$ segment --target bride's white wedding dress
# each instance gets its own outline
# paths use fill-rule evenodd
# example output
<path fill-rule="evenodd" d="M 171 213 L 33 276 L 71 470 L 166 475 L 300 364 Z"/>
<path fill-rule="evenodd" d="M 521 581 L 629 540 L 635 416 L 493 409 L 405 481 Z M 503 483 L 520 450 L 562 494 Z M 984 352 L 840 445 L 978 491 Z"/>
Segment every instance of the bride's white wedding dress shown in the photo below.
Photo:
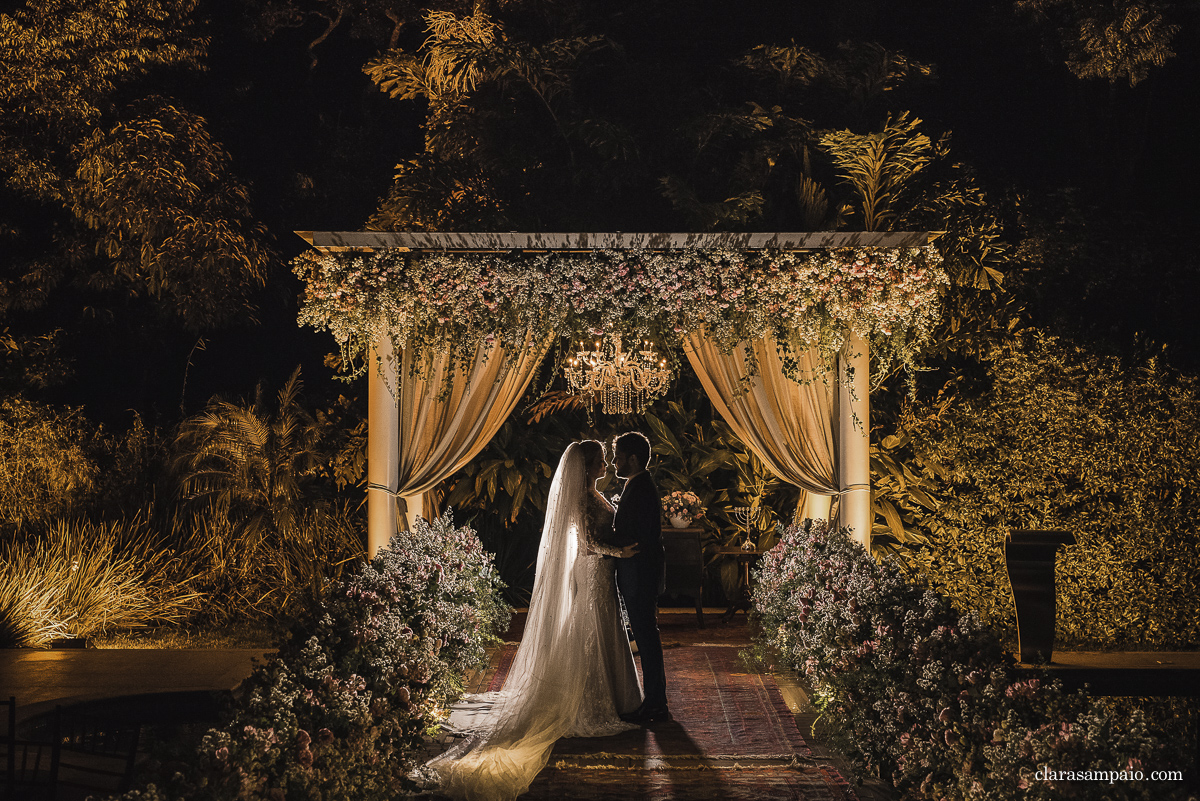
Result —
<path fill-rule="evenodd" d="M 524 633 L 503 691 L 467 697 L 452 709 L 447 726 L 469 736 L 426 766 L 436 772 L 440 792 L 467 801 L 499 801 L 523 794 L 547 762 L 554 743 L 561 737 L 598 737 L 636 728 L 619 720 L 619 714 L 635 710 L 643 697 L 619 610 L 614 578 L 615 560 L 602 558 L 615 550 L 598 542 L 597 532 L 611 528 L 614 510 L 588 481 L 588 466 L 576 443 L 563 454 L 552 484 L 537 562 L 535 582 Z"/>

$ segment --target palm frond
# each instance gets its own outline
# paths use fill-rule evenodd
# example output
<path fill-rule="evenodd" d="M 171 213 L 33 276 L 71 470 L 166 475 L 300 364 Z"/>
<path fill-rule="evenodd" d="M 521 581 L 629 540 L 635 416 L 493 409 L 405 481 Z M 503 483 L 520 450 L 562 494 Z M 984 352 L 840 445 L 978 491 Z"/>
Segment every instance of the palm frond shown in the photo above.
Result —
<path fill-rule="evenodd" d="M 893 119 L 889 117 L 882 131 L 865 135 L 844 131 L 829 132 L 821 137 L 820 143 L 832 157 L 842 176 L 843 182 L 851 185 L 858 195 L 866 231 L 875 231 L 897 217 L 896 201 L 905 187 L 932 159 L 934 148 L 930 138 L 917 130 L 921 120 L 909 117 L 907 111 Z"/>

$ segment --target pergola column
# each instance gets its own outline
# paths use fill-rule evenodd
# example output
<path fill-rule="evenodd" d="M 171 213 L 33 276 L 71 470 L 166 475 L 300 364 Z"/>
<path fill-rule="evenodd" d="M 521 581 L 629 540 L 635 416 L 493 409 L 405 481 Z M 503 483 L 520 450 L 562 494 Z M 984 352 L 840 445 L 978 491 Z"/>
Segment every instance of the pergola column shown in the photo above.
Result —
<path fill-rule="evenodd" d="M 368 367 L 368 438 L 367 471 L 368 486 L 367 509 L 368 513 L 367 540 L 368 558 L 373 558 L 398 530 L 396 492 L 398 486 L 399 411 L 396 363 L 390 338 L 384 335 L 378 339 L 372 348 L 373 364 Z"/>
<path fill-rule="evenodd" d="M 873 516 L 871 505 L 869 442 L 870 423 L 869 418 L 869 352 L 867 342 L 852 332 L 838 356 L 839 430 L 839 464 L 840 486 L 839 516 L 842 525 L 850 528 L 852 537 L 870 551 Z"/>

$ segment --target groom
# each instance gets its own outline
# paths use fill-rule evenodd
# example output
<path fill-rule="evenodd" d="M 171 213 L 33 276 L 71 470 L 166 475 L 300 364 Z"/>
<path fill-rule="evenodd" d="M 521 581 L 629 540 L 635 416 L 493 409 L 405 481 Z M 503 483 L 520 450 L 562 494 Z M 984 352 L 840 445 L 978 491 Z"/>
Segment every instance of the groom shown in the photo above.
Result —
<path fill-rule="evenodd" d="M 657 488 L 646 468 L 651 455 L 650 441 L 641 432 L 628 432 L 616 438 L 614 444 L 614 464 L 618 478 L 626 479 L 614 520 L 614 546 L 637 545 L 637 553 L 631 557 L 619 559 L 616 568 L 617 586 L 627 612 L 640 657 L 645 695 L 642 705 L 636 711 L 621 716 L 625 721 L 644 725 L 669 719 L 663 653 L 657 622 L 657 598 L 664 573 L 664 554 L 661 536 L 661 502 Z"/>

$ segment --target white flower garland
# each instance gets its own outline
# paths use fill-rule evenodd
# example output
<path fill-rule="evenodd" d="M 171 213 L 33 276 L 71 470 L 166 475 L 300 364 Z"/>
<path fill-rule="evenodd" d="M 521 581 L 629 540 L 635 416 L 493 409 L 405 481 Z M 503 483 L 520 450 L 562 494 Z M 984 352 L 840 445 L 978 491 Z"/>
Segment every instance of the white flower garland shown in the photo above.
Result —
<path fill-rule="evenodd" d="M 878 362 L 911 364 L 936 320 L 940 286 L 949 283 L 935 247 L 928 246 L 888 249 L 852 248 L 802 252 L 713 250 L 504 253 L 458 254 L 385 250 L 372 253 L 307 253 L 294 260 L 295 273 L 306 283 L 300 322 L 331 331 L 356 375 L 362 372 L 371 343 L 383 334 L 420 354 L 451 352 L 459 362 L 471 359 L 478 344 L 496 339 L 511 343 L 557 335 L 579 342 L 618 332 L 631 340 L 648 339 L 668 348 L 681 337 L 703 329 L 728 351 L 740 341 L 771 335 L 787 350 L 816 345 L 827 357 L 838 352 L 849 330 L 869 341 Z"/>

